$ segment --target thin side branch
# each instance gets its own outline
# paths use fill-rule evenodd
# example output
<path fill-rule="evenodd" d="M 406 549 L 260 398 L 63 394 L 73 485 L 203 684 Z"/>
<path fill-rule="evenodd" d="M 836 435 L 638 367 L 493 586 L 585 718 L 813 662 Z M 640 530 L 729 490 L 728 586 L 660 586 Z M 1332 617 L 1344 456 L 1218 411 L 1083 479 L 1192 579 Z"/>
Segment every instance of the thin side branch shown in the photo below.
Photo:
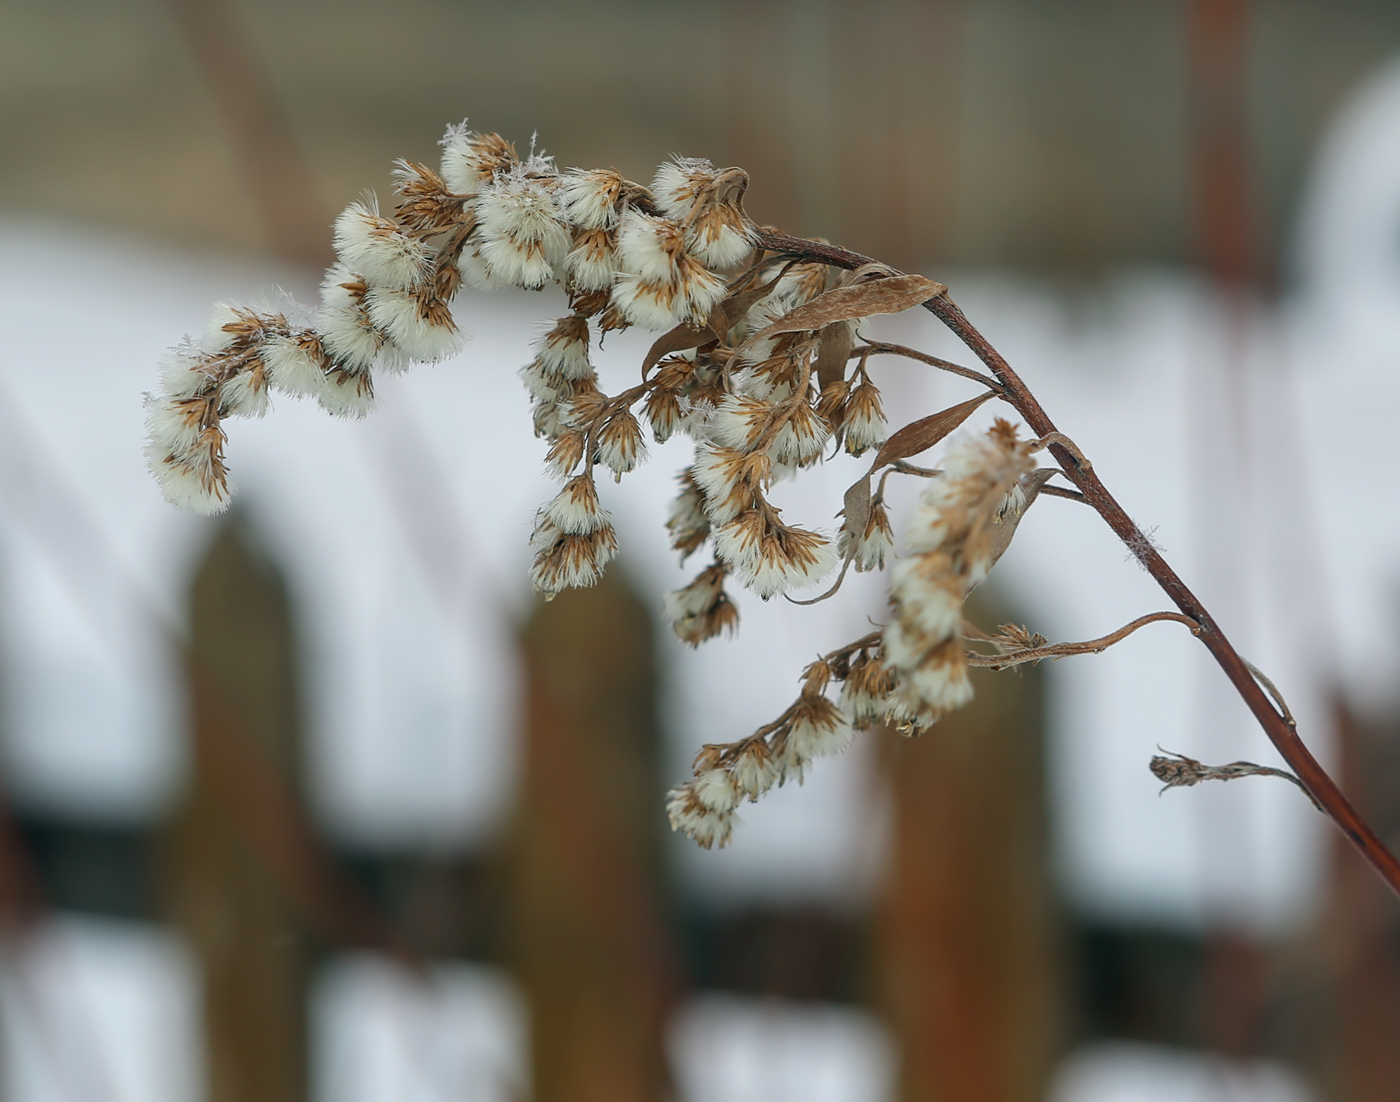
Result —
<path fill-rule="evenodd" d="M 1083 494 L 1077 491 L 1064 487 L 1047 484 L 1042 487 L 1040 492 L 1047 495 L 1064 498 L 1084 503 L 1087 501 Z"/>
<path fill-rule="evenodd" d="M 909 347 L 887 342 L 870 341 L 852 350 L 851 356 L 868 356 L 874 354 L 891 354 L 906 357 L 956 375 L 976 381 L 999 394 L 1003 394 L 1003 388 L 998 381 L 980 372 L 922 352 Z"/>
<path fill-rule="evenodd" d="M 985 655 L 968 651 L 968 665 L 999 670 L 1023 664 L 1069 656 L 1100 653 L 1129 636 L 1142 627 L 1152 622 L 1171 621 L 1186 624 L 1195 635 L 1199 633 L 1201 627 L 1187 616 L 1170 612 L 1158 612 L 1140 617 L 1116 631 L 1102 637 L 1088 641 L 1047 644 L 1010 650 L 994 655 Z M 999 637 L 985 637 L 976 640 L 999 644 Z"/>

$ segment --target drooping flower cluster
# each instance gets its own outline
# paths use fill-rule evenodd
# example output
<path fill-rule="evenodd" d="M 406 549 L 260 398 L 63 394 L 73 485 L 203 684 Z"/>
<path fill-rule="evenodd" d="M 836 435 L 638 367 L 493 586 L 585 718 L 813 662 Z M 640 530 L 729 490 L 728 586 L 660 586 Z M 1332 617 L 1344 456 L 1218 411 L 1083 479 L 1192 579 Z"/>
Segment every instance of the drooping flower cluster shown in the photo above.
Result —
<path fill-rule="evenodd" d="M 678 637 L 692 646 L 736 629 L 740 612 L 724 586 L 732 577 L 764 599 L 814 586 L 838 566 L 879 572 L 894 555 L 894 535 L 883 493 L 891 473 L 933 476 L 905 539 L 906 558 L 895 567 L 889 624 L 809 665 L 799 697 L 778 719 L 743 739 L 702 749 L 691 781 L 671 791 L 670 822 L 708 848 L 729 841 L 737 805 L 802 774 L 811 761 L 843 749 L 855 730 L 890 721 L 913 733 L 970 697 L 960 616 L 966 593 L 982 579 L 1014 528 L 1002 520 L 1022 508 L 1031 450 L 1004 421 L 955 445 L 940 473 L 902 462 L 937 443 L 1000 387 L 985 375 L 986 394 L 888 434 L 881 396 L 867 368 L 871 355 L 897 347 L 861 341 L 864 318 L 906 309 L 939 293 L 941 285 L 870 262 L 851 272 L 754 248 L 761 236 L 742 210 L 747 174 L 694 159 L 674 159 L 645 187 L 610 169 L 560 171 L 544 156 L 519 157 L 510 142 L 460 126 L 448 130 L 438 170 L 402 160 L 396 168 L 396 206 L 385 214 L 372 198 L 349 205 L 334 224 L 335 263 L 326 275 L 316 309 L 219 307 L 206 337 L 175 350 L 164 365 L 161 395 L 149 401 L 147 458 L 168 500 L 203 513 L 218 512 L 230 499 L 223 418 L 264 414 L 271 393 L 313 397 L 332 415 L 363 416 L 372 407 L 375 375 L 450 357 L 463 342 L 451 308 L 461 289 L 562 287 L 569 310 L 539 335 L 520 377 L 530 396 L 533 429 L 547 444 L 546 467 L 563 485 L 535 514 L 531 579 L 544 596 L 595 582 L 618 550 L 617 534 L 599 495 L 594 471 L 604 467 L 619 481 L 647 458 L 646 429 L 658 444 L 682 433 L 695 445 L 665 525 L 682 562 L 708 544 L 714 557 L 689 584 L 666 597 L 665 610 Z M 788 523 L 768 496 L 773 483 L 821 462 L 826 451 L 876 455 L 868 473 L 848 492 L 838 539 Z M 635 386 L 609 396 L 600 386 L 592 352 L 602 334 L 631 326 L 660 330 Z"/>
<path fill-rule="evenodd" d="M 774 786 L 793 780 L 802 783 L 805 768 L 815 759 L 841 752 L 850 741 L 853 731 L 850 716 L 825 695 L 828 684 L 845 673 L 844 652 L 838 652 L 813 662 L 803 673 L 803 688 L 797 700 L 774 721 L 748 738 L 735 743 L 704 746 L 693 764 L 694 779 L 670 791 L 667 808 L 672 828 L 685 832 L 703 847 L 724 846 L 731 838 L 735 810 L 743 800 L 755 801 Z"/>
<path fill-rule="evenodd" d="M 334 244 L 338 260 L 326 273 L 316 310 L 219 307 L 206 337 L 176 350 L 164 366 L 161 393 L 149 400 L 147 460 L 169 501 L 202 513 L 219 512 L 233 493 L 225 460 L 224 417 L 263 415 L 271 392 L 316 398 L 334 416 L 363 416 L 372 407 L 374 374 L 451 357 L 463 343 L 450 306 L 463 283 L 481 289 L 562 284 L 575 308 L 525 379 L 536 397 L 536 426 L 552 440 L 565 426 L 560 414 L 597 388 L 587 357 L 588 319 L 598 315 L 603 329 L 638 324 L 660 329 L 684 321 L 705 321 L 727 290 L 723 271 L 742 262 L 752 250 L 753 227 L 741 209 L 747 177 L 740 169 L 717 170 L 706 161 L 682 160 L 663 167 L 652 190 L 625 180 L 613 170 L 559 172 L 547 156 L 520 157 L 504 138 L 470 131 L 464 125 L 447 131 L 439 171 L 403 160 L 395 167 L 397 207 L 386 214 L 372 198 L 349 205 L 335 221 Z M 615 471 L 630 470 L 643 455 L 640 430 L 628 413 L 588 442 Z M 570 442 L 553 460 L 567 474 Z"/>

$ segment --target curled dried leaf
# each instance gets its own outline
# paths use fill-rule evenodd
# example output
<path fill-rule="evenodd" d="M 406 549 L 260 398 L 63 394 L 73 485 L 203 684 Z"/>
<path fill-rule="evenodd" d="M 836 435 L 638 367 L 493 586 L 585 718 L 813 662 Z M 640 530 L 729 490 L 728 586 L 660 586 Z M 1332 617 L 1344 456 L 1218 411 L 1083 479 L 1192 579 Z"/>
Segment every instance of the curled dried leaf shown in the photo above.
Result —
<path fill-rule="evenodd" d="M 834 322 L 821 329 L 815 366 L 819 387 L 824 390 L 833 383 L 843 380 L 854 342 L 854 336 L 851 326 L 844 322 Z"/>
<path fill-rule="evenodd" d="M 707 344 L 724 341 L 729 325 L 722 303 L 713 309 L 704 327 L 696 327 L 683 323 L 666 332 L 655 341 L 643 361 L 641 376 L 645 379 L 653 368 L 669 355 L 676 352 L 697 348 Z"/>
<path fill-rule="evenodd" d="M 919 305 L 947 291 L 944 285 L 920 275 L 898 275 L 828 290 L 809 302 L 792 310 L 747 340 L 746 346 L 783 333 L 821 330 L 834 323 L 877 315 L 898 313 Z"/>
<path fill-rule="evenodd" d="M 911 423 L 892 434 L 878 452 L 870 473 L 887 464 L 919 454 L 938 443 L 956 429 L 984 402 L 997 395 L 989 391 L 979 396 Z"/>

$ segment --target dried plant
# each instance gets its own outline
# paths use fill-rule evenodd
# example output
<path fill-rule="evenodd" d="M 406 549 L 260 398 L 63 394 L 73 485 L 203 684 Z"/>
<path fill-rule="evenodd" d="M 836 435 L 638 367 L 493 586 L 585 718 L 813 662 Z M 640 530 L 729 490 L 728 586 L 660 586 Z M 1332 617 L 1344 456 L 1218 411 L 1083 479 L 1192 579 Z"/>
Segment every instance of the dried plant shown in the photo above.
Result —
<path fill-rule="evenodd" d="M 1209 649 L 1294 773 L 1238 763 L 1216 769 L 1188 759 L 1154 759 L 1153 768 L 1169 786 L 1262 773 L 1293 780 L 1337 824 L 1391 886 L 1400 892 L 1400 866 L 1308 752 L 1278 691 L 1234 650 L 1209 614 L 1104 487 L 1092 465 L 1056 428 L 1024 383 L 936 283 L 837 247 L 755 226 L 744 213 L 747 173 L 693 159 L 673 159 L 644 187 L 609 169 L 561 171 L 544 155 L 521 156 L 499 135 L 473 133 L 463 124 L 446 132 L 439 170 L 403 160 L 395 168 L 397 202 L 388 214 L 371 199 L 350 205 L 335 222 L 336 264 L 326 273 L 318 309 L 218 307 L 206 337 L 176 349 L 164 365 L 162 394 L 149 402 L 147 461 L 170 502 L 208 514 L 225 508 L 231 496 L 223 419 L 264 414 L 270 391 L 314 398 L 332 415 L 362 417 L 373 405 L 375 375 L 453 356 L 463 342 L 449 306 L 463 288 L 563 286 L 571 309 L 534 344 L 534 357 L 519 373 L 533 401 L 533 429 L 548 445 L 546 465 L 564 486 L 538 513 L 532 537 L 534 587 L 546 596 L 595 582 L 617 551 L 617 535 L 594 485 L 600 466 L 620 480 L 646 458 L 643 423 L 659 443 L 681 432 L 695 442 L 666 525 L 682 561 L 708 544 L 714 559 L 665 603 L 677 636 L 692 646 L 737 628 L 739 612 L 726 587 L 735 582 L 766 599 L 836 580 L 816 601 L 835 595 L 846 572 L 892 569 L 885 625 L 817 659 L 803 672 L 800 693 L 784 713 L 743 739 L 702 748 L 691 780 L 669 793 L 670 822 L 706 848 L 729 841 L 737 806 L 803 774 L 815 759 L 842 750 L 856 732 L 884 722 L 912 736 L 971 699 L 970 666 L 998 668 L 1102 650 L 1155 621 L 1181 621 Z M 1011 624 L 989 635 L 964 620 L 964 602 L 1005 551 L 1025 510 L 1042 496 L 1070 498 L 1097 511 L 1180 610 L 1149 614 L 1095 641 L 1058 644 Z M 867 473 L 845 492 L 835 537 L 788 523 L 769 497 L 772 485 L 837 453 L 874 454 Z M 871 358 L 902 356 L 980 384 L 980 395 L 889 432 Z M 985 372 L 862 335 L 863 319 L 918 307 L 932 311 L 978 356 Z M 593 361 L 594 338 L 629 326 L 658 331 L 634 386 L 610 396 L 600 388 Z M 897 553 L 884 488 L 892 475 L 927 480 Z M 954 433 L 980 405 L 995 398 L 1019 415 L 1030 435 L 1001 418 L 985 434 Z M 951 436 L 939 469 L 908 462 Z"/>

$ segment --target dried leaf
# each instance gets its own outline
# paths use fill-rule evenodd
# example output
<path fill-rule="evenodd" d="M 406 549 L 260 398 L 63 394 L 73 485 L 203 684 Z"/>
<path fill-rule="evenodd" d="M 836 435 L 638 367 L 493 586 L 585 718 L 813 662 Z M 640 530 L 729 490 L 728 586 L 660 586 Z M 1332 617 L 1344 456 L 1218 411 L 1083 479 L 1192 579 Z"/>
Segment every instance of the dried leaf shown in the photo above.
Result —
<path fill-rule="evenodd" d="M 845 493 L 843 500 L 844 521 L 842 528 L 849 531 L 857 538 L 864 534 L 872 508 L 871 473 L 850 486 Z"/>
<path fill-rule="evenodd" d="M 644 358 L 641 377 L 646 378 L 652 369 L 663 359 L 672 353 L 699 347 L 704 344 L 722 340 L 728 328 L 728 322 L 721 303 L 712 312 L 705 327 L 697 328 L 682 323 L 658 338 Z"/>
<path fill-rule="evenodd" d="M 821 332 L 816 360 L 816 369 L 819 387 L 822 391 L 830 384 L 844 379 L 847 365 L 854 340 L 850 325 L 844 322 L 835 322 L 823 328 Z"/>
<path fill-rule="evenodd" d="M 882 314 L 898 313 L 918 305 L 946 291 L 945 285 L 919 275 L 899 275 L 826 291 L 809 302 L 794 309 L 768 326 L 751 339 L 756 341 L 784 333 L 821 329 L 833 323 Z"/>
<path fill-rule="evenodd" d="M 994 566 L 1008 547 L 1022 518 L 1036 498 L 1047 481 L 1057 473 L 1057 468 L 1039 468 L 1022 479 L 1021 486 L 1026 498 L 1025 504 L 1020 512 L 1008 512 L 995 527 L 991 559 Z"/>
<path fill-rule="evenodd" d="M 881 447 L 871 468 L 871 474 L 884 465 L 916 455 L 938 443 L 958 427 L 983 403 L 996 395 L 994 391 L 988 391 L 980 396 L 908 424 L 890 436 Z"/>

